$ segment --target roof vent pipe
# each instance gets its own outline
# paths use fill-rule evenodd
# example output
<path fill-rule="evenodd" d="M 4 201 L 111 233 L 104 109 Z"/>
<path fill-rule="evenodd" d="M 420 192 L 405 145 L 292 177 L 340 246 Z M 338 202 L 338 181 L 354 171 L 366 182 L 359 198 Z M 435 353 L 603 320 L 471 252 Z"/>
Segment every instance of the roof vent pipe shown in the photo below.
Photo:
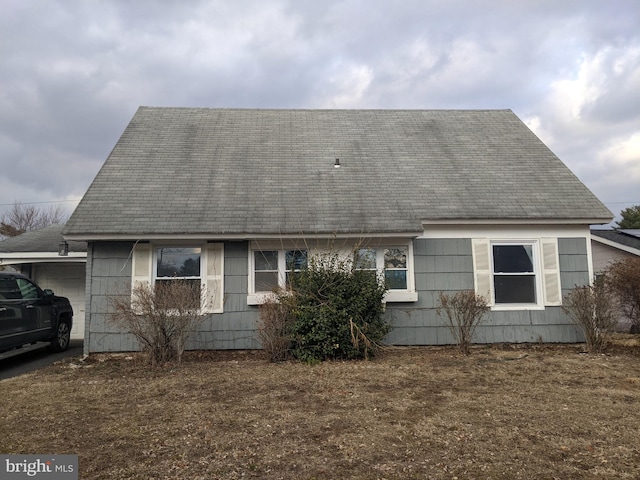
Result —
<path fill-rule="evenodd" d="M 335 161 L 334 168 L 340 168 L 340 162 L 339 158 L 336 158 Z"/>

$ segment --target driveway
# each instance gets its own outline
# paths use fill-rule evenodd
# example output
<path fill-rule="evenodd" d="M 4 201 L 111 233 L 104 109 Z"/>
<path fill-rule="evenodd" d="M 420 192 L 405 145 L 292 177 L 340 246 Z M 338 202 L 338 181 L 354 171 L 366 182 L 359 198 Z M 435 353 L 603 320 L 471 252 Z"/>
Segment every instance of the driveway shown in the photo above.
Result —
<path fill-rule="evenodd" d="M 0 380 L 2 380 L 21 375 L 46 366 L 67 357 L 81 357 L 83 353 L 83 344 L 82 340 L 71 340 L 69 349 L 67 351 L 58 353 L 52 353 L 48 351 L 45 344 L 40 348 L 16 355 L 9 358 L 0 359 Z"/>

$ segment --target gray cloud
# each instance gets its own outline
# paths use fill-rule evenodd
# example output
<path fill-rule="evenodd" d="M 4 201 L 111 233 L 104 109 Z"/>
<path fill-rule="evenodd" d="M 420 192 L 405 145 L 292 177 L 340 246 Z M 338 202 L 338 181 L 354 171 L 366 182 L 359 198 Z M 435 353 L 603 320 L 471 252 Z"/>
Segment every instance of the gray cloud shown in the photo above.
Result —
<path fill-rule="evenodd" d="M 512 108 L 614 212 L 640 200 L 640 148 L 633 139 L 640 134 L 640 13 L 634 0 L 513 2 L 352 0 L 320 2 L 283 1 L 100 1 L 4 0 L 0 17 L 0 172 L 0 203 L 62 201 L 81 197 L 138 105 L 163 106 L 329 108 Z"/>

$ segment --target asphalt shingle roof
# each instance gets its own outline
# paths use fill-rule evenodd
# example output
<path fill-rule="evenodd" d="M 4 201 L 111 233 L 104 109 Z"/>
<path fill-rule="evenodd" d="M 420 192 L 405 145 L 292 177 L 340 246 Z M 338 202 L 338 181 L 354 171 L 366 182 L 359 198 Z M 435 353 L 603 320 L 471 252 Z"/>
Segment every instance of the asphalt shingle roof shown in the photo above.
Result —
<path fill-rule="evenodd" d="M 5 253 L 44 252 L 58 252 L 59 245 L 64 239 L 62 233 L 64 225 L 57 224 L 53 224 L 38 230 L 28 231 L 20 235 L 8 238 L 0 242 L 0 252 Z M 76 241 L 69 241 L 68 243 L 70 252 L 87 252 L 87 247 L 86 242 Z"/>
<path fill-rule="evenodd" d="M 287 110 L 177 108 L 142 107 L 137 111 L 63 231 L 83 238 L 167 234 L 249 235 L 254 234 L 356 234 L 421 232 L 421 220 L 510 219 L 608 221 L 614 216 L 575 176 L 510 110 L 459 111 L 419 110 Z M 340 158 L 341 168 L 334 168 L 335 158 Z"/>
<path fill-rule="evenodd" d="M 640 250 L 640 230 L 600 230 L 592 229 L 591 234 L 596 236 L 613 242 Z"/>

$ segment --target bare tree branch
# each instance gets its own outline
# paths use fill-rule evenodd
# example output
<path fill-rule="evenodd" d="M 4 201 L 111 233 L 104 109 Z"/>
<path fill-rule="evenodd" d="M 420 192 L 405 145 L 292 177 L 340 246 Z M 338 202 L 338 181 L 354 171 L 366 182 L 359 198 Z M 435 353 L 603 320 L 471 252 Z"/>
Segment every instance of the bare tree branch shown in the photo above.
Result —
<path fill-rule="evenodd" d="M 27 231 L 37 230 L 53 224 L 58 224 L 65 223 L 67 219 L 67 215 L 63 207 L 57 205 L 42 209 L 31 205 L 27 205 L 16 201 L 8 212 L 3 213 L 0 217 L 0 236 L 5 237 L 11 237 L 19 235 Z"/>

